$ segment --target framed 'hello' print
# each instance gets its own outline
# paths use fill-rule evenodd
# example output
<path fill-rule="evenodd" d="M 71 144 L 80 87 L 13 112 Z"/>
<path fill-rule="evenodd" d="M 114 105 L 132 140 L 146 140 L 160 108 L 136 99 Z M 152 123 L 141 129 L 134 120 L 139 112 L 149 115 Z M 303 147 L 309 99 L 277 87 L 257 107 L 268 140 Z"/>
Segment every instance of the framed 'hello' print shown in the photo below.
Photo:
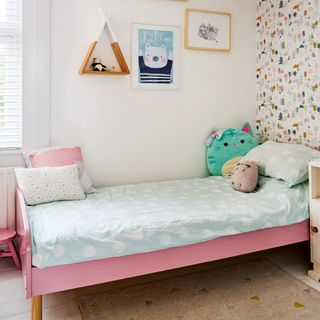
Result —
<path fill-rule="evenodd" d="M 131 63 L 132 71 L 131 75 L 133 88 L 148 89 L 178 89 L 180 80 L 180 51 L 181 47 L 180 34 L 180 28 L 172 26 L 164 26 L 140 24 L 133 24 L 132 31 L 132 56 Z"/>

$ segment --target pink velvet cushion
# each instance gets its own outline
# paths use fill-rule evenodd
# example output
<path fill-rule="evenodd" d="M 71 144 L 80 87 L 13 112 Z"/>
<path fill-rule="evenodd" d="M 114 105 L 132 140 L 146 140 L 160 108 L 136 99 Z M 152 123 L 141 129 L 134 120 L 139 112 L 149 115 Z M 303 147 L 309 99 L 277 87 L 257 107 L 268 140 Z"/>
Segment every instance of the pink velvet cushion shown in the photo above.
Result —
<path fill-rule="evenodd" d="M 81 149 L 81 148 L 77 146 L 75 147 L 71 147 L 51 148 L 33 151 L 27 157 L 27 166 L 32 168 L 51 167 L 57 167 L 70 165 L 77 164 L 79 169 L 80 177 L 81 184 L 85 193 L 91 193 L 95 191 L 93 187 L 90 179 L 84 167 L 83 159 Z"/>
<path fill-rule="evenodd" d="M 29 160 L 32 168 L 47 167 L 52 167 L 70 165 L 83 161 L 82 154 L 80 147 L 75 147 L 71 148 L 65 148 L 49 150 L 43 153 L 31 153 L 29 156 Z"/>

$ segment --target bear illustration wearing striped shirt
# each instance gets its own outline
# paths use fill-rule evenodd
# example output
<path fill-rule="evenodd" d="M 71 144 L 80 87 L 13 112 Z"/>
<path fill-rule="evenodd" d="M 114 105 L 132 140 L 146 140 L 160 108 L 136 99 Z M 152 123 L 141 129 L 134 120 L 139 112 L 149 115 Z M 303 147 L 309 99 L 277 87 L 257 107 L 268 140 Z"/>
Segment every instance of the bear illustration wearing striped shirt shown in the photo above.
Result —
<path fill-rule="evenodd" d="M 146 44 L 145 53 L 141 51 L 139 55 L 140 81 L 140 83 L 149 84 L 168 84 L 172 83 L 172 69 L 173 63 L 172 52 L 167 53 L 167 49 L 165 45 L 157 46 L 152 46 L 150 43 Z"/>

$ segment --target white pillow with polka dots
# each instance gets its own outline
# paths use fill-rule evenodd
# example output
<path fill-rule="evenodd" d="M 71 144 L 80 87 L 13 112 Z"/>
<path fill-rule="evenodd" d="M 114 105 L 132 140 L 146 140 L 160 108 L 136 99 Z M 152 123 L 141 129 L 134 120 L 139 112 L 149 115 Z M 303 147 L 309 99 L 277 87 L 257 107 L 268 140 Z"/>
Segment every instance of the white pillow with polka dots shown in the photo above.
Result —
<path fill-rule="evenodd" d="M 320 152 L 309 147 L 299 144 L 278 143 L 273 141 L 268 141 L 252 149 L 246 156 L 241 159 L 242 162 L 247 161 L 255 161 L 258 166 L 259 174 L 277 179 L 283 180 L 288 187 L 291 187 L 297 184 L 304 182 L 308 179 L 308 161 L 314 159 L 320 159 Z"/>
<path fill-rule="evenodd" d="M 22 192 L 27 205 L 34 205 L 56 201 L 65 200 L 82 200 L 86 198 L 82 188 L 79 177 L 79 171 L 77 165 L 75 164 L 70 166 L 54 167 L 30 168 L 27 169 L 23 168 L 15 169 L 15 172 L 19 188 Z"/>

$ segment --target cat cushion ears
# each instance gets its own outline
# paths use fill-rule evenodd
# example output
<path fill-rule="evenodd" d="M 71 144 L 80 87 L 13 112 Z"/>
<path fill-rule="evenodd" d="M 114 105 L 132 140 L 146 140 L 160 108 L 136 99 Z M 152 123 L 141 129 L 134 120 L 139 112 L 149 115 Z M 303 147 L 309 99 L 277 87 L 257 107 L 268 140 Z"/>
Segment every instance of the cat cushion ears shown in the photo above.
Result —
<path fill-rule="evenodd" d="M 241 130 L 252 136 L 253 136 L 253 131 L 250 124 L 248 123 L 250 122 L 245 122 L 242 127 Z"/>
<path fill-rule="evenodd" d="M 253 131 L 248 121 L 242 125 L 241 129 L 231 128 L 221 130 L 213 129 L 210 131 L 208 139 L 206 140 L 207 148 L 207 164 L 210 174 L 215 175 L 232 175 L 235 167 L 239 162 L 243 156 L 247 154 L 252 149 L 258 145 L 258 141 L 253 135 Z"/>

